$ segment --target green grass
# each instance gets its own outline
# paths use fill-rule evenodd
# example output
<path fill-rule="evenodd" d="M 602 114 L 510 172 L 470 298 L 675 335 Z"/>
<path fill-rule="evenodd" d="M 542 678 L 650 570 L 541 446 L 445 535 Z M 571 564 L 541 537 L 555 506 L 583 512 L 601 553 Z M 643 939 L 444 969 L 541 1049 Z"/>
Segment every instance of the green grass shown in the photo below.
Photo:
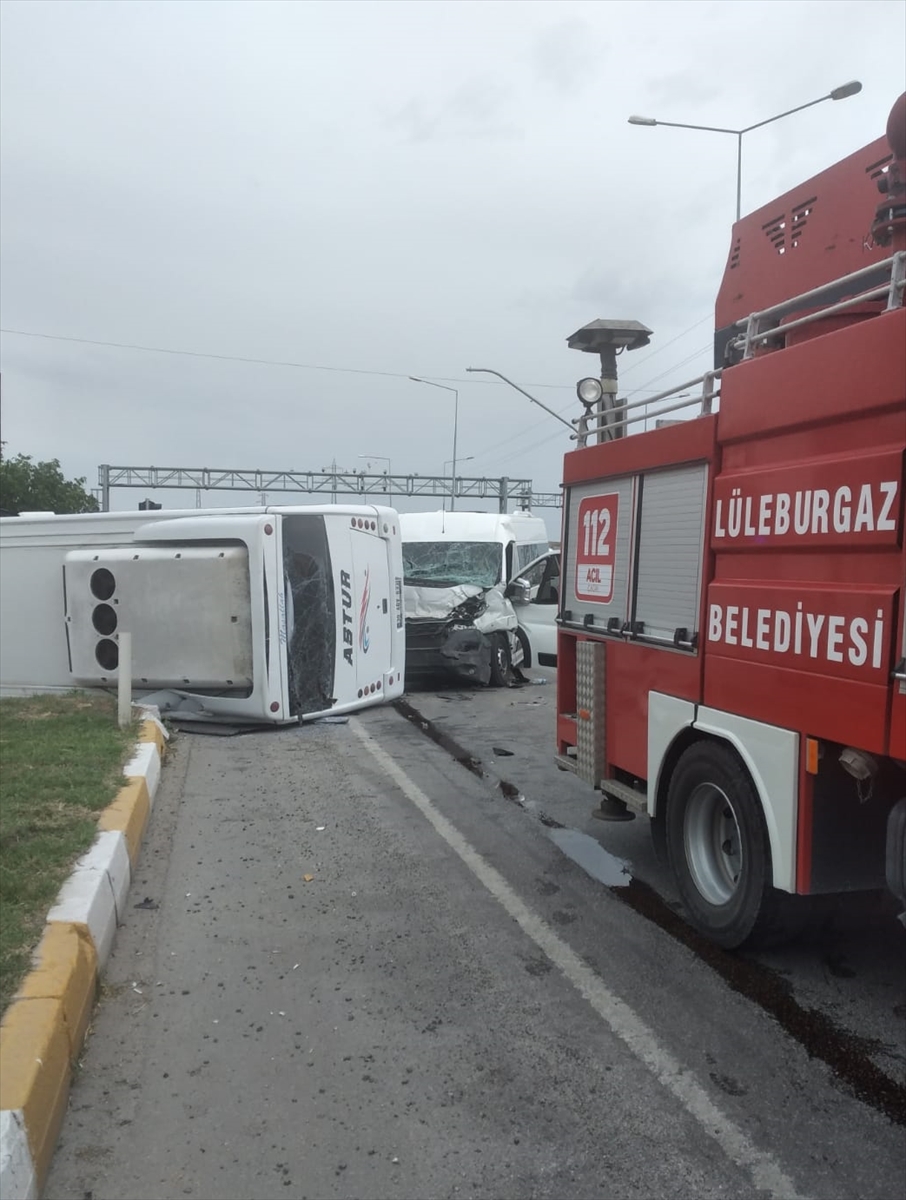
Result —
<path fill-rule="evenodd" d="M 5 1010 L 30 966 L 32 954 L 40 939 L 47 912 L 77 858 L 91 846 L 97 831 L 97 816 L 114 798 L 122 782 L 122 767 L 135 744 L 136 728 L 121 731 L 117 725 L 115 701 L 104 695 L 73 694 L 0 700 L 0 1015 Z"/>

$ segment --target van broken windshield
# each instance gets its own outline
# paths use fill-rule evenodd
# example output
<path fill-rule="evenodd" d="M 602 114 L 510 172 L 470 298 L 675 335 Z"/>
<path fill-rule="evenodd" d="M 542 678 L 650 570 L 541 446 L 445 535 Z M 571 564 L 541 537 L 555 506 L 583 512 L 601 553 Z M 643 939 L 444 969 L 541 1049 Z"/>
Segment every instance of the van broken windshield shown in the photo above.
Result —
<path fill-rule="evenodd" d="M 428 542 L 403 543 L 404 582 L 410 586 L 449 587 L 461 584 L 469 584 L 485 588 L 493 587 L 500 581 L 502 560 L 500 543 L 495 542 L 434 541 Z"/>

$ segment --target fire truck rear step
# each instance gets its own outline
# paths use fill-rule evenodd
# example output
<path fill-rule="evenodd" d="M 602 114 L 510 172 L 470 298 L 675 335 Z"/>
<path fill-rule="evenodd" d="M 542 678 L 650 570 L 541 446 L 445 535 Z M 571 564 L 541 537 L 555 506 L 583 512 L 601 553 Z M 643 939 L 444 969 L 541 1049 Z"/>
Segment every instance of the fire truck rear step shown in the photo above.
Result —
<path fill-rule="evenodd" d="M 594 786 L 603 793 L 600 805 L 591 812 L 597 819 L 613 821 L 625 821 L 634 819 L 635 812 L 642 814 L 647 814 L 647 793 L 613 779 L 594 780 Z M 559 769 L 580 775 L 579 766 L 575 753 L 555 756 L 555 763 Z M 634 812 L 627 812 L 631 808 Z"/>

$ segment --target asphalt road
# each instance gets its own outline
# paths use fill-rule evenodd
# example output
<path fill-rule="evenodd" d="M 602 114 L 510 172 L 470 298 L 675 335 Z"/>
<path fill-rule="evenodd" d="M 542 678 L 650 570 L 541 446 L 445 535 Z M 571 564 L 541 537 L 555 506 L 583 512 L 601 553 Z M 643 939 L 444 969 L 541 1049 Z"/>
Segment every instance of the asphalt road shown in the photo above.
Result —
<path fill-rule="evenodd" d="M 477 758 L 491 787 L 502 780 L 505 792 L 515 791 L 529 811 L 553 818 L 579 836 L 565 847 L 587 856 L 586 838 L 615 858 L 634 880 L 648 884 L 663 904 L 640 903 L 651 918 L 676 929 L 669 917 L 682 910 L 668 868 L 657 860 L 645 818 L 626 823 L 603 823 L 591 817 L 599 799 L 584 783 L 553 766 L 556 670 L 542 669 L 527 672 L 531 686 L 508 691 L 443 688 L 408 695 L 407 701 L 419 714 Z M 736 984 L 752 992 L 769 990 L 771 977 L 780 982 L 806 1011 L 814 1011 L 860 1039 L 866 1056 L 882 1071 L 902 1083 L 906 1077 L 906 934 L 895 918 L 898 906 L 890 896 L 867 896 L 834 900 L 820 908 L 793 942 L 767 951 L 713 956 L 716 967 L 733 973 L 733 963 L 748 962 L 754 966 L 748 981 L 737 974 Z M 583 859 L 587 867 L 607 869 L 607 862 Z M 708 950 L 692 938 L 691 942 L 699 952 Z M 637 897 L 617 893 L 632 903 Z"/>
<path fill-rule="evenodd" d="M 592 821 L 587 790 L 552 766 L 553 672 L 530 672 L 551 682 L 501 692 L 445 690 L 412 694 L 410 717 L 378 708 L 346 723 L 228 738 L 182 735 L 169 762 L 45 1195 L 48 1200 L 206 1198 L 627 1197 L 892 1197 L 906 1193 L 903 1090 L 904 932 L 873 911 L 827 921 L 807 940 L 765 959 L 711 953 L 682 935 L 669 885 L 651 853 L 643 822 L 614 826 Z M 450 737 L 473 762 L 466 770 Z"/>

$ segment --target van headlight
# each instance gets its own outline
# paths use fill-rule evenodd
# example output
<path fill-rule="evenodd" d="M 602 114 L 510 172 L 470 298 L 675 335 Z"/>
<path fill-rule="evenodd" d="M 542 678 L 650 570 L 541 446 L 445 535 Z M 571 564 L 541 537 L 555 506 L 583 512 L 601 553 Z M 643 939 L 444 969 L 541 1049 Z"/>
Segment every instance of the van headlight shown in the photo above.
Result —
<path fill-rule="evenodd" d="M 456 607 L 451 614 L 452 620 L 457 623 L 467 623 L 462 627 L 467 627 L 486 611 L 487 603 L 483 593 L 468 598 Z"/>

